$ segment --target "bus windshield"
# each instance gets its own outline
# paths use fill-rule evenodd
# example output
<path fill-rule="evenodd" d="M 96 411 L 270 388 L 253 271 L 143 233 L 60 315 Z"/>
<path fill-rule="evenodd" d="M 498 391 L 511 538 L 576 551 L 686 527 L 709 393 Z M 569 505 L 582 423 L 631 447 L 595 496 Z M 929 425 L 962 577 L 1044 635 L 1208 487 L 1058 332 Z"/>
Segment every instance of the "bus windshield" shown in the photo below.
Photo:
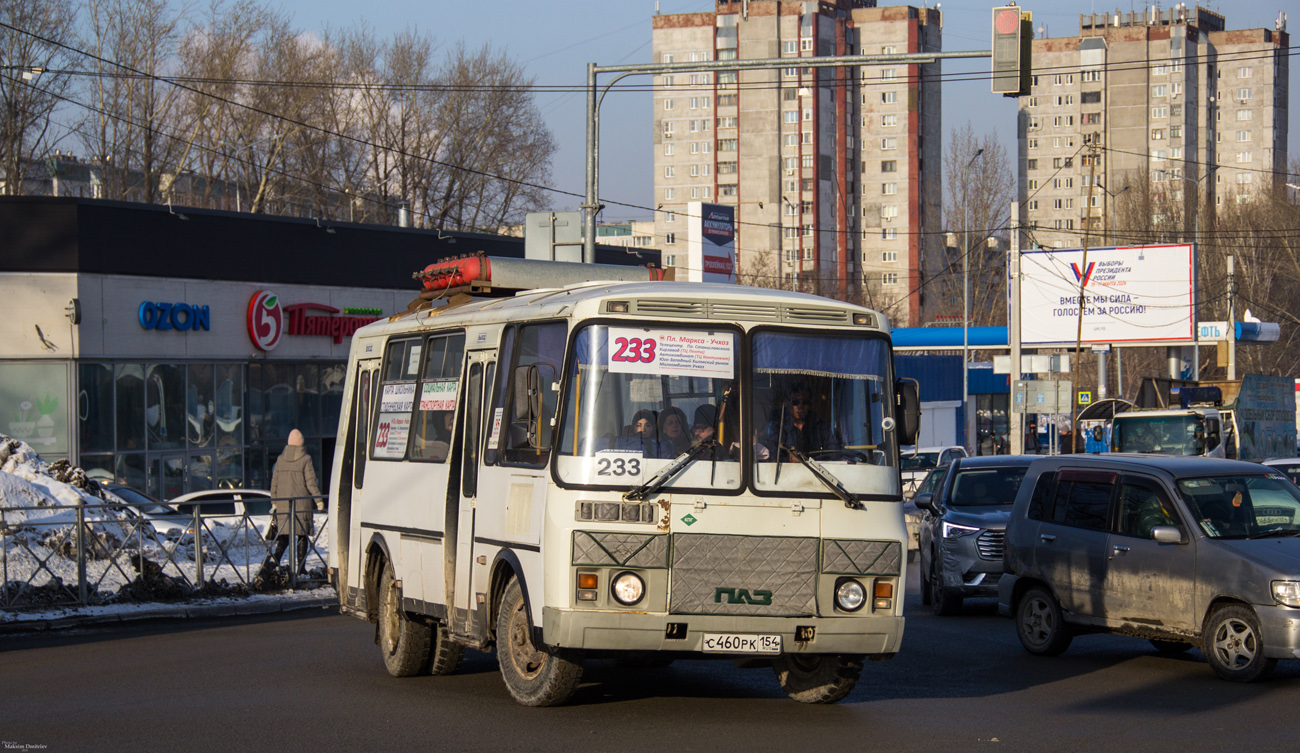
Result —
<path fill-rule="evenodd" d="M 1117 417 L 1112 426 L 1112 443 L 1116 451 L 1135 453 L 1155 453 L 1167 455 L 1199 455 L 1205 452 L 1205 430 L 1202 416 L 1189 414 L 1179 415 L 1149 416 L 1129 416 Z"/>
<path fill-rule="evenodd" d="M 759 332 L 753 335 L 753 372 L 751 415 L 755 488 L 760 491 L 823 493 L 826 487 L 799 460 L 800 456 L 822 464 L 848 491 L 860 495 L 899 498 L 896 437 L 890 412 L 893 396 L 888 342 L 880 337 L 815 333 Z"/>
<path fill-rule="evenodd" d="M 595 324 L 579 330 L 567 370 L 568 389 L 556 462 L 557 478 L 570 483 L 615 487 L 637 486 L 650 479 L 679 456 L 704 442 L 710 445 L 665 484 L 667 489 L 739 489 L 741 482 L 739 447 L 735 440 L 739 414 L 738 366 L 742 333 L 731 329 L 694 329 Z"/>

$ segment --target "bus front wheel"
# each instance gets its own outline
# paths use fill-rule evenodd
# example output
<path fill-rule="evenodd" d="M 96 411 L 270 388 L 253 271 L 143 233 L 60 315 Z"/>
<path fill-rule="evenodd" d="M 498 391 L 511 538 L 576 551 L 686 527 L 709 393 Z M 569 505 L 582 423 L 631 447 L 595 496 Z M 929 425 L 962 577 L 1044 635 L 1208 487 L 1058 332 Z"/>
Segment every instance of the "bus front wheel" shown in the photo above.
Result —
<path fill-rule="evenodd" d="M 845 698 L 855 687 L 863 666 L 861 657 L 833 655 L 783 654 L 774 660 L 773 667 L 782 690 L 792 699 L 804 703 L 835 703 Z"/>
<path fill-rule="evenodd" d="M 526 706 L 550 706 L 562 704 L 569 699 L 576 689 L 582 676 L 582 665 L 536 647 L 532 639 L 533 630 L 518 579 L 512 577 L 503 594 L 496 621 L 496 653 L 502 677 L 512 697 L 520 704 Z"/>

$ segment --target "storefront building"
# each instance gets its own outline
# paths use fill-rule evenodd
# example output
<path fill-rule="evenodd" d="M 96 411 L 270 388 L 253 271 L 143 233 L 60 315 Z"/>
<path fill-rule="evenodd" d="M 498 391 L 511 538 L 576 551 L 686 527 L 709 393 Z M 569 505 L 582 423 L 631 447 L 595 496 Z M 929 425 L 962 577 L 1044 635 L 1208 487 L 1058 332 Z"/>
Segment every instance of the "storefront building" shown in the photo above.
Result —
<path fill-rule="evenodd" d="M 326 479 L 334 448 L 350 335 L 361 325 L 406 310 L 418 289 L 410 274 L 440 259 L 467 253 L 523 257 L 522 239 L 343 224 L 324 225 L 314 221 L 75 199 L 15 198 L 0 200 L 0 390 L 0 433 L 27 441 L 47 460 L 66 458 L 101 477 L 110 477 L 163 499 L 209 488 L 269 488 L 269 473 L 293 428 L 301 430 L 320 479 Z M 600 249 L 603 263 L 629 263 L 619 249 Z"/>

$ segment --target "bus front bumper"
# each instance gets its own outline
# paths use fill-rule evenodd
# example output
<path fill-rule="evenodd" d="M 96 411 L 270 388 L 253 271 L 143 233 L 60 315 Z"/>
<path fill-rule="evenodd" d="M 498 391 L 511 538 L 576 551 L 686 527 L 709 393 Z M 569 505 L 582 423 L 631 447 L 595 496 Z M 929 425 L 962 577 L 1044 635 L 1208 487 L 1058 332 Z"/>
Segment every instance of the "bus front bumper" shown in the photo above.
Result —
<path fill-rule="evenodd" d="M 703 652 L 704 634 L 761 635 L 781 635 L 782 653 L 891 655 L 899 651 L 905 618 L 891 614 L 833 617 L 773 617 L 718 615 L 683 615 L 564 610 L 548 607 L 543 610 L 543 641 L 547 646 L 558 649 L 691 652 Z M 796 632 L 805 637 L 811 627 L 812 640 L 796 640 Z M 670 637 L 670 624 L 675 626 Z"/>

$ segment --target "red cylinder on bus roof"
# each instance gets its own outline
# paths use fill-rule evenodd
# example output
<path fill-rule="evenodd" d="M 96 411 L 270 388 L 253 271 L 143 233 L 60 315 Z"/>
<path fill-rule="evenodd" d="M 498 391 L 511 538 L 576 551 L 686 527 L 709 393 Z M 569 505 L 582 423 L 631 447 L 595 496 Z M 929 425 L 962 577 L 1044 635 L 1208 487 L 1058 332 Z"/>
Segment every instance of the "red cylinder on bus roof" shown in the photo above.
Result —
<path fill-rule="evenodd" d="M 490 259 L 476 256 L 433 263 L 425 267 L 423 275 L 423 287 L 427 290 L 439 290 L 464 286 L 475 281 L 490 281 L 491 273 Z"/>

